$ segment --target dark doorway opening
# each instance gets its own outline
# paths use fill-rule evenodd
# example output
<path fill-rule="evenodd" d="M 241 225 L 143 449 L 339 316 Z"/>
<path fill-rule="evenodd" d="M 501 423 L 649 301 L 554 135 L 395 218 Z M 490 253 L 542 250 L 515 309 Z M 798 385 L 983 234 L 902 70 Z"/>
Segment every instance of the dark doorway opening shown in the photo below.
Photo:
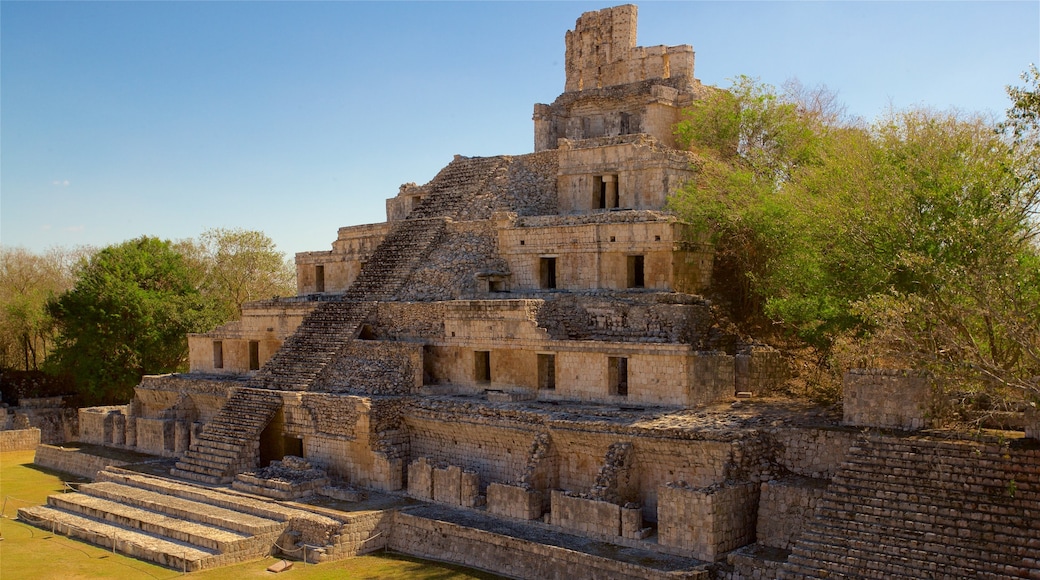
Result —
<path fill-rule="evenodd" d="M 259 341 L 249 341 L 249 370 L 257 370 L 260 368 L 259 357 Z"/>
<path fill-rule="evenodd" d="M 474 377 L 476 382 L 481 383 L 491 383 L 490 351 L 474 351 Z"/>
<path fill-rule="evenodd" d="M 549 354 L 537 354 L 538 376 L 538 385 L 539 389 L 554 390 L 556 386 L 555 355 Z"/>
<path fill-rule="evenodd" d="M 325 292 L 325 270 L 323 265 L 315 265 L 315 292 Z"/>
<path fill-rule="evenodd" d="M 645 288 L 645 267 L 644 256 L 640 255 L 627 257 L 627 286 L 630 288 Z"/>
<path fill-rule="evenodd" d="M 557 289 L 557 258 L 553 257 L 544 257 L 540 259 L 540 281 L 542 289 Z"/>
<path fill-rule="evenodd" d="M 628 393 L 628 378 L 627 357 L 608 357 L 608 370 L 609 394 L 623 397 L 627 397 Z"/>

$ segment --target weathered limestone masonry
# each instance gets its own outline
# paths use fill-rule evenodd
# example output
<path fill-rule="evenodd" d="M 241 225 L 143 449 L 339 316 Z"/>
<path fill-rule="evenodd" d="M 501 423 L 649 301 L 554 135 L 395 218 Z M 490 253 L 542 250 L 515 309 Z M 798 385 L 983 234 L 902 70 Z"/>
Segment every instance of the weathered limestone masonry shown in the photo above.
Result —
<path fill-rule="evenodd" d="M 932 385 L 927 376 L 911 372 L 879 369 L 855 369 L 846 374 L 843 381 L 844 399 L 844 423 L 851 425 L 884 427 L 911 430 L 920 429 L 927 426 L 932 404 Z"/>
<path fill-rule="evenodd" d="M 39 398 L 22 398 L 16 407 L 0 406 L 0 434 L 34 428 L 39 431 L 39 438 L 43 443 L 58 444 L 74 439 L 78 428 L 76 410 L 64 406 L 63 397 L 43 397 Z"/>
<path fill-rule="evenodd" d="M 0 452 L 37 449 L 36 448 L 40 443 L 40 429 L 33 427 L 33 428 L 9 430 L 0 431 Z"/>
<path fill-rule="evenodd" d="M 787 377 L 783 356 L 748 337 L 738 337 L 701 292 L 710 285 L 715 251 L 707 239 L 667 211 L 667 198 L 695 175 L 696 154 L 676 149 L 672 129 L 682 109 L 712 90 L 695 79 L 690 45 L 641 47 L 636 44 L 637 8 L 629 4 L 582 15 L 567 35 L 565 91 L 550 104 L 534 105 L 534 153 L 454 159 L 426 184 L 406 183 L 387 203 L 387 223 L 340 227 L 330 249 L 296 255 L 298 296 L 245 304 L 242 319 L 189 338 L 191 372 L 142 380 L 130 405 L 81 410 L 82 441 L 177 459 L 169 479 L 102 471 L 102 481 L 80 497 L 65 498 L 24 517 L 172 566 L 196 569 L 270 551 L 276 540 L 286 553 L 314 561 L 350 556 L 384 547 L 496 571 L 516 578 L 921 578 L 1040 578 L 1038 451 L 1020 438 L 1013 445 L 943 440 L 903 431 L 927 428 L 929 389 L 925 377 L 890 371 L 856 371 L 846 379 L 845 412 L 762 396 Z M 364 494 L 390 494 L 396 508 L 341 511 Z M 240 490 L 302 502 L 289 506 L 224 488 L 235 479 Z M 317 492 L 338 498 L 335 510 L 308 498 Z M 59 449 L 42 447 L 41 459 L 64 460 Z M 168 537 L 195 545 L 190 555 L 169 541 Z M 1035 437 L 1040 425 L 1035 413 L 1026 434 Z M 177 523 L 192 512 L 210 521 Z"/>

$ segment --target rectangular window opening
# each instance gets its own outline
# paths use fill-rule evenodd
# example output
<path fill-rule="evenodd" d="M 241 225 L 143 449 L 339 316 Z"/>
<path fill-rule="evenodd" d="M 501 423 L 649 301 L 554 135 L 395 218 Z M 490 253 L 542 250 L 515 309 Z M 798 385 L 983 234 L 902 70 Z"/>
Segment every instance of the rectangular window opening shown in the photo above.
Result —
<path fill-rule="evenodd" d="M 260 368 L 259 357 L 259 341 L 249 341 L 249 370 L 257 370 Z"/>
<path fill-rule="evenodd" d="M 481 383 L 491 383 L 490 351 L 474 351 L 474 377 L 476 382 Z"/>
<path fill-rule="evenodd" d="M 315 265 L 315 292 L 322 293 L 320 292 L 325 292 L 325 273 L 323 265 Z"/>
<path fill-rule="evenodd" d="M 505 292 L 505 285 L 503 280 L 497 280 L 489 279 L 488 284 L 488 289 L 490 293 L 500 293 Z"/>
<path fill-rule="evenodd" d="M 628 393 L 628 380 L 627 357 L 608 357 L 608 368 L 609 394 L 614 396 L 627 397 Z"/>
<path fill-rule="evenodd" d="M 222 369 L 224 364 L 223 361 L 223 354 L 222 341 L 213 341 L 213 369 Z"/>
<path fill-rule="evenodd" d="M 540 280 L 542 289 L 557 289 L 557 259 L 554 257 L 544 257 L 540 259 Z"/>
<path fill-rule="evenodd" d="M 538 389 L 554 390 L 556 386 L 556 382 L 555 355 L 549 354 L 537 354 L 538 376 Z"/>
<path fill-rule="evenodd" d="M 645 288 L 645 265 L 644 256 L 640 255 L 627 257 L 627 288 Z"/>

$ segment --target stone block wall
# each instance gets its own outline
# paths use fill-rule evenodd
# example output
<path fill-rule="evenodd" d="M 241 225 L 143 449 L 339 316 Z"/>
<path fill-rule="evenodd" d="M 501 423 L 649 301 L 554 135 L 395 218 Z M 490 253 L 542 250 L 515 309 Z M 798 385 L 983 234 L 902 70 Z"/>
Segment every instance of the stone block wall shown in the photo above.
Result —
<path fill-rule="evenodd" d="M 142 378 L 141 383 L 135 389 L 135 395 L 132 404 L 132 415 L 147 418 L 161 418 L 168 415 L 170 410 L 176 407 L 193 409 L 197 414 L 196 420 L 204 423 L 212 420 L 227 401 L 233 389 L 244 386 L 244 377 L 234 376 L 209 375 L 192 373 L 188 374 L 149 375 Z"/>
<path fill-rule="evenodd" d="M 656 571 L 643 566 L 595 556 L 581 552 L 436 520 L 424 518 L 398 511 L 395 516 L 388 548 L 418 557 L 456 562 L 462 565 L 495 572 L 509 577 L 522 578 L 538 578 L 544 580 L 572 580 L 576 578 L 609 578 L 613 580 L 669 580 L 702 578 L 706 580 L 707 574 L 703 572 L 677 573 L 670 571 Z"/>
<path fill-rule="evenodd" d="M 244 374 L 250 372 L 250 342 L 257 342 L 257 363 L 261 366 L 279 349 L 283 341 L 295 331 L 305 317 L 315 306 L 317 302 L 281 300 L 265 300 L 245 303 L 239 320 L 233 321 L 206 333 L 188 334 L 189 358 L 189 367 L 192 373 L 223 374 Z"/>
<path fill-rule="evenodd" d="M 736 392 L 749 392 L 756 395 L 770 392 L 777 388 L 788 376 L 787 365 L 780 352 L 772 348 L 755 346 L 735 355 L 734 367 Z"/>
<path fill-rule="evenodd" d="M 515 481 L 527 466 L 527 452 L 531 445 L 536 433 L 475 422 L 465 417 L 450 418 L 444 415 L 440 420 L 432 420 L 409 414 L 405 419 L 410 435 L 410 451 L 412 457 L 427 457 L 432 464 L 458 466 L 463 469 L 474 471 L 483 482 L 497 481 L 502 482 Z"/>
<path fill-rule="evenodd" d="M 171 457 L 178 456 L 189 448 L 191 440 L 191 425 L 185 422 L 170 418 L 158 419 L 138 418 L 134 421 L 136 440 L 136 449 L 142 452 Z"/>
<path fill-rule="evenodd" d="M 433 485 L 432 489 L 433 495 L 433 501 L 453 505 L 458 505 L 461 494 L 461 479 L 462 469 L 456 466 L 448 466 L 444 467 L 434 467 L 432 471 L 432 477 Z"/>
<path fill-rule="evenodd" d="M 662 46 L 646 47 L 636 47 L 637 6 L 629 4 L 583 14 L 576 22 L 574 30 L 566 34 L 566 91 L 579 91 L 635 82 L 652 78 L 667 78 L 673 75 L 693 77 L 694 54 L 691 46 L 686 45 L 669 47 Z"/>
<path fill-rule="evenodd" d="M 418 343 L 365 340 L 354 340 L 347 342 L 333 363 L 324 369 L 311 388 L 324 392 L 349 392 L 379 395 L 402 395 L 417 392 L 423 385 L 423 345 Z"/>
<path fill-rule="evenodd" d="M 604 501 L 572 496 L 561 490 L 551 490 L 551 524 L 579 533 L 583 535 L 604 536 L 621 536 L 621 507 L 616 504 Z"/>
<path fill-rule="evenodd" d="M 401 219 L 396 205 L 392 207 L 390 202 L 399 198 L 391 198 L 387 203 L 388 222 L 351 226 L 339 228 L 337 238 L 332 244 L 332 250 L 297 253 L 295 257 L 297 277 L 297 292 L 301 295 L 316 293 L 340 293 L 346 291 L 356 278 L 364 262 L 371 256 L 375 249 L 385 238 L 391 227 L 390 221 Z"/>
<path fill-rule="evenodd" d="M 791 548 L 806 523 L 813 515 L 818 503 L 825 493 L 828 480 L 794 477 L 789 477 L 761 483 L 758 509 L 756 535 L 757 542 L 762 545 L 788 550 Z"/>
<path fill-rule="evenodd" d="M 0 430 L 0 452 L 27 450 L 35 449 L 41 443 L 41 432 L 39 428 L 34 428 L 7 430 Z"/>
<path fill-rule="evenodd" d="M 487 488 L 487 511 L 494 515 L 526 520 L 536 520 L 541 518 L 543 513 L 543 493 L 537 490 L 499 483 L 490 483 Z"/>
<path fill-rule="evenodd" d="M 658 490 L 669 481 L 682 480 L 699 487 L 707 487 L 725 480 L 733 456 L 740 453 L 739 443 L 678 438 L 643 437 L 626 434 L 624 439 L 632 441 L 631 487 L 639 492 L 636 500 L 642 506 L 644 519 L 653 522 L 658 520 Z M 550 431 L 557 472 L 556 487 L 568 490 L 592 490 L 610 446 L 618 441 L 620 434 L 573 428 L 573 423 Z"/>
<path fill-rule="evenodd" d="M 698 559 L 714 561 L 727 552 L 754 542 L 756 509 L 759 495 L 758 485 L 751 483 L 718 485 L 707 488 L 695 488 L 679 483 L 671 483 L 658 489 L 658 538 L 662 545 L 678 548 L 691 554 Z"/>
<path fill-rule="evenodd" d="M 813 478 L 830 478 L 836 473 L 847 456 L 850 448 L 859 436 L 859 432 L 845 428 L 804 428 L 788 427 L 771 432 L 770 436 L 779 446 L 775 458 L 782 469 L 793 474 Z"/>
<path fill-rule="evenodd" d="M 81 452 L 74 448 L 65 448 L 45 444 L 37 446 L 34 460 L 34 465 L 67 473 L 92 480 L 96 478 L 98 472 L 109 466 L 120 466 L 127 465 L 126 461 Z"/>
<path fill-rule="evenodd" d="M 408 464 L 407 489 L 407 494 L 414 498 L 425 501 L 433 501 L 433 467 L 425 457 L 421 457 Z"/>
<path fill-rule="evenodd" d="M 39 428 L 41 443 L 57 444 L 75 440 L 78 432 L 78 413 L 76 409 L 68 408 L 63 406 L 64 397 L 59 397 L 20 398 L 18 406 L 3 408 L 3 414 L 0 418 L 0 430 L 19 430 L 31 428 Z"/>
<path fill-rule="evenodd" d="M 542 258 L 555 258 L 555 288 L 563 290 L 581 290 L 642 288 L 669 291 L 685 281 L 675 278 L 675 263 L 686 263 L 686 252 L 676 246 L 674 237 L 676 226 L 671 220 L 650 221 L 638 212 L 617 212 L 609 217 L 614 223 L 569 224 L 566 218 L 527 220 L 541 225 L 530 225 L 499 230 L 498 241 L 501 254 L 511 272 L 510 285 L 512 291 L 532 291 L 546 288 L 542 272 Z M 643 277 L 636 286 L 629 264 L 631 256 L 642 256 Z M 627 223 L 619 221 L 623 217 L 633 220 Z"/>
<path fill-rule="evenodd" d="M 392 532 L 394 515 L 391 511 L 375 511 L 367 513 L 352 515 L 348 519 L 337 533 L 338 537 L 335 543 L 331 547 L 327 547 L 324 556 L 319 556 L 318 561 L 330 561 L 362 555 L 386 548 Z"/>
<path fill-rule="evenodd" d="M 928 416 L 932 402 L 931 380 L 927 377 L 910 371 L 879 369 L 856 369 L 848 371 L 843 379 L 843 397 L 844 423 L 851 426 L 893 428 L 908 430 L 917 430 L 927 427 L 929 423 Z"/>
<path fill-rule="evenodd" d="M 734 357 L 721 352 L 699 352 L 693 354 L 689 370 L 689 378 L 686 383 L 688 391 L 681 404 L 688 406 L 707 404 L 734 397 Z"/>
<path fill-rule="evenodd" d="M 421 457 L 408 464 L 407 493 L 412 497 L 425 501 L 432 501 L 455 506 L 472 507 L 483 505 L 483 499 L 480 493 L 480 480 L 476 472 L 450 465 L 439 467 L 432 465 L 426 457 Z"/>
<path fill-rule="evenodd" d="M 79 441 L 98 445 L 121 446 L 126 443 L 126 423 L 129 405 L 107 406 L 84 408 L 79 409 Z"/>
<path fill-rule="evenodd" d="M 670 128 L 666 136 L 641 134 L 612 136 L 589 139 L 590 135 L 561 139 L 558 143 L 560 154 L 560 167 L 558 181 L 559 211 L 563 215 L 588 214 L 604 224 L 629 221 L 633 218 L 626 216 L 615 217 L 609 214 L 629 212 L 610 211 L 605 214 L 599 207 L 601 200 L 597 186 L 602 180 L 616 178 L 617 209 L 638 210 L 664 210 L 668 196 L 675 192 L 693 176 L 691 165 L 696 159 L 692 153 L 672 149 L 668 144 L 671 140 Z M 670 115 L 677 115 L 677 109 L 672 109 Z M 655 239 L 649 236 L 644 243 Z M 641 100 L 645 100 L 645 95 L 640 95 Z M 684 241 L 691 239 L 683 236 Z"/>

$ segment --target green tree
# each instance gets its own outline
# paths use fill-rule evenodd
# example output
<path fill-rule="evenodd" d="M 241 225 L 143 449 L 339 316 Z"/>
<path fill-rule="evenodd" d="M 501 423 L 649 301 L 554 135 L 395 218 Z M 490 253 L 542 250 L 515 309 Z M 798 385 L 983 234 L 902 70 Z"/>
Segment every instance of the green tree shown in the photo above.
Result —
<path fill-rule="evenodd" d="M 676 130 L 702 157 L 695 179 L 672 199 L 672 207 L 684 218 L 714 233 L 724 276 L 716 280 L 731 285 L 748 316 L 760 315 L 781 324 L 826 354 L 840 336 L 844 364 L 891 364 L 928 369 L 993 393 L 1035 392 L 1040 325 L 1037 256 L 1036 118 L 1027 107 L 1036 107 L 1035 88 L 1009 91 L 1016 104 L 1001 132 L 979 117 L 922 110 L 893 112 L 870 127 L 841 121 L 840 116 L 817 113 L 798 97 L 740 79 L 727 96 L 715 95 L 699 104 Z"/>
<path fill-rule="evenodd" d="M 242 306 L 246 302 L 280 296 L 295 295 L 295 268 L 277 249 L 273 240 L 261 231 L 216 228 L 203 232 L 197 241 L 188 241 L 179 245 L 179 250 L 188 257 L 200 277 L 199 286 L 206 297 L 214 302 L 226 321 L 241 316 Z"/>
<path fill-rule="evenodd" d="M 142 237 L 102 249 L 91 257 L 79 271 L 75 286 L 50 302 L 48 308 L 60 331 L 58 343 L 53 355 L 52 371 L 73 376 L 82 395 L 95 402 L 125 402 L 132 396 L 133 388 L 144 374 L 161 373 L 185 370 L 187 355 L 186 333 L 208 330 L 218 319 L 213 308 L 203 300 L 184 257 L 174 250 L 170 242 L 150 237 Z"/>
<path fill-rule="evenodd" d="M 1040 399 L 1040 223 L 1037 219 L 1040 202 L 1037 173 L 1040 162 L 1040 76 L 1034 66 L 1022 77 L 1032 86 L 1007 88 L 1013 104 L 997 133 L 980 126 L 970 138 L 957 138 L 949 131 L 933 134 L 934 124 L 919 131 L 886 132 L 888 147 L 921 185 L 905 196 L 915 202 L 912 215 L 921 217 L 912 232 L 918 239 L 899 256 L 918 288 L 895 288 L 869 296 L 854 306 L 870 323 L 871 332 L 858 351 L 902 361 L 907 366 L 930 369 L 949 379 L 957 392 L 969 399 L 982 392 L 988 400 Z"/>
<path fill-rule="evenodd" d="M 53 344 L 55 331 L 52 320 L 46 308 L 47 301 L 71 287 L 74 281 L 74 266 L 79 256 L 86 254 L 90 250 L 72 250 L 54 249 L 39 255 L 22 248 L 0 248 L 0 366 L 27 370 L 38 370 Z"/>
<path fill-rule="evenodd" d="M 725 288 L 735 316 L 739 319 L 751 318 L 762 311 L 765 295 L 759 287 L 789 242 L 791 208 L 781 195 L 785 187 L 808 167 L 820 162 L 821 149 L 835 119 L 833 102 L 825 89 L 807 91 L 797 85 L 791 85 L 799 95 L 812 97 L 812 103 L 803 102 L 795 95 L 781 95 L 775 88 L 745 76 L 736 78 L 729 90 L 715 90 L 683 112 L 683 118 L 675 127 L 677 142 L 699 154 L 695 176 L 680 193 L 670 200 L 671 208 L 694 225 L 710 232 L 716 244 L 716 284 Z"/>

